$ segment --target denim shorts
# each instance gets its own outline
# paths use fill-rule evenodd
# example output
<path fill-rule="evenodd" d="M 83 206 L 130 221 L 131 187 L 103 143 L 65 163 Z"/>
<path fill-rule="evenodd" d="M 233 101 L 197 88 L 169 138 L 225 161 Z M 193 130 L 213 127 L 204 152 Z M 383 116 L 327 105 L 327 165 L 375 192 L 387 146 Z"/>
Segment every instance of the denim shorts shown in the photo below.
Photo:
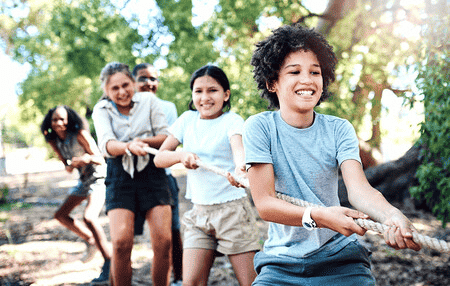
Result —
<path fill-rule="evenodd" d="M 173 201 L 168 187 L 167 178 L 164 169 L 156 168 L 153 162 L 153 156 L 151 156 L 147 166 L 140 172 L 135 171 L 133 179 L 123 168 L 122 163 L 122 156 L 107 159 L 107 176 L 105 180 L 106 190 L 106 212 L 112 209 L 121 208 L 130 210 L 136 214 L 140 213 L 144 214 L 149 210 L 158 205 L 172 205 Z"/>
<path fill-rule="evenodd" d="M 372 286 L 376 285 L 375 279 L 372 274 L 370 268 L 369 254 L 367 250 L 356 241 L 352 241 L 336 252 L 336 249 L 324 248 L 324 250 L 316 252 L 310 256 L 299 258 L 284 256 L 269 255 L 263 252 L 256 253 L 254 261 L 255 267 L 258 275 L 251 286 L 262 285 L 284 285 L 289 286 L 306 285 L 361 286 Z M 335 247 L 343 247 L 338 245 Z"/>
<path fill-rule="evenodd" d="M 69 191 L 68 195 L 71 196 L 86 197 L 90 195 L 94 192 L 105 192 L 105 186 L 104 179 L 96 179 L 95 182 L 88 184 L 85 182 L 79 181 L 78 184 Z"/>
<path fill-rule="evenodd" d="M 185 213 L 182 221 L 185 226 L 184 235 L 183 248 L 197 248 L 217 250 L 219 252 L 226 255 L 230 255 L 253 251 L 259 251 L 260 247 L 258 240 L 258 231 L 256 227 L 256 217 L 250 205 L 248 198 L 245 197 L 240 199 L 220 204 L 208 205 L 201 205 L 195 204 L 192 210 Z"/>

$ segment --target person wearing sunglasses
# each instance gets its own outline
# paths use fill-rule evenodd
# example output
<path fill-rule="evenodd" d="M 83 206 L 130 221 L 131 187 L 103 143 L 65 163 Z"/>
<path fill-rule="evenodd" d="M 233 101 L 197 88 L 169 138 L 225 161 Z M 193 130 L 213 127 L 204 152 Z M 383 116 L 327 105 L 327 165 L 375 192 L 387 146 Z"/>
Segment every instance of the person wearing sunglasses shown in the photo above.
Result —
<path fill-rule="evenodd" d="M 136 84 L 136 88 L 138 92 L 152 92 L 156 94 L 158 87 L 159 83 L 158 74 L 156 68 L 152 65 L 148 63 L 143 63 L 136 65 L 132 72 L 133 77 L 135 78 Z"/>
<path fill-rule="evenodd" d="M 169 168 L 166 168 L 166 173 L 174 204 L 172 208 L 172 251 L 173 273 L 173 281 L 172 285 L 182 285 L 182 243 L 180 231 L 181 228 L 179 214 L 179 209 L 178 196 L 179 190 L 176 179 L 173 177 Z M 154 66 L 148 63 L 142 63 L 135 66 L 132 73 L 136 83 L 136 90 L 139 92 L 151 92 L 156 94 L 159 86 L 158 71 Z M 169 126 L 173 124 L 177 118 L 177 110 L 174 103 L 158 98 L 162 110 L 166 117 Z M 139 235 L 143 233 L 144 221 L 145 217 L 139 218 L 139 215 L 135 221 L 135 235 Z"/>

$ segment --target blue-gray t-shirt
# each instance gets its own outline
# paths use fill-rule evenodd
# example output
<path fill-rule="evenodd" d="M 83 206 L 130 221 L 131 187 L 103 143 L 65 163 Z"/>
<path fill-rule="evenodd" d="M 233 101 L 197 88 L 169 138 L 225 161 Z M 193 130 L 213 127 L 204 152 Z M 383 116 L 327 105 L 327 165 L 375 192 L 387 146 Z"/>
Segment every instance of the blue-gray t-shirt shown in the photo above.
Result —
<path fill-rule="evenodd" d="M 275 180 L 275 191 L 316 204 L 326 206 L 339 206 L 338 187 L 338 171 L 340 164 L 346 160 L 353 159 L 360 162 L 358 140 L 353 126 L 346 120 L 333 116 L 315 113 L 314 123 L 308 128 L 300 129 L 289 125 L 282 119 L 279 111 L 271 112 L 267 111 L 250 117 L 244 125 L 243 140 L 246 159 L 246 164 L 259 163 L 268 163 L 273 165 Z M 338 233 L 324 228 L 311 231 L 298 227 L 274 223 L 270 223 L 268 237 L 263 249 L 266 253 L 279 256 L 303 257 L 317 250 Z M 357 239 L 354 235 L 347 238 L 343 236 L 331 243 L 342 245 L 341 241 L 346 238 L 349 242 Z"/>

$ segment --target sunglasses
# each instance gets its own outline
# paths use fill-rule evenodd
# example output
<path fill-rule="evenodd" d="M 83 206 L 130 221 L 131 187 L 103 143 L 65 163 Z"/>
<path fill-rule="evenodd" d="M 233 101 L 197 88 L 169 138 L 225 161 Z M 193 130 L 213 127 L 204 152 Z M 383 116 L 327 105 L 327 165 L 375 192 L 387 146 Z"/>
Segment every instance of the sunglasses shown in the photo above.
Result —
<path fill-rule="evenodd" d="M 140 77 L 136 80 L 139 82 L 145 83 L 145 82 L 149 81 L 149 80 L 153 82 L 158 81 L 158 78 L 152 77 L 146 77 L 142 76 L 144 77 Z"/>

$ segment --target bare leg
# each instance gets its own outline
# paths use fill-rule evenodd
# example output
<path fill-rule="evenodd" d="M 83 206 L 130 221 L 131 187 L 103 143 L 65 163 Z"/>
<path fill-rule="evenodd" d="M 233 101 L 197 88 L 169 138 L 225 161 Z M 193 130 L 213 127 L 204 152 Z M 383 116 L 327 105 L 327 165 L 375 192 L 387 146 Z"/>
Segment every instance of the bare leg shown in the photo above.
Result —
<path fill-rule="evenodd" d="M 146 218 L 149 225 L 150 233 L 154 255 L 152 266 L 152 277 L 153 285 L 158 286 L 167 286 L 170 280 L 171 258 L 171 249 L 172 245 L 171 234 L 171 209 L 170 205 L 159 205 L 146 212 Z"/>
<path fill-rule="evenodd" d="M 252 251 L 251 252 L 247 252 L 233 255 L 229 255 L 229 259 L 234 271 L 240 285 L 241 286 L 250 286 L 258 274 L 255 272 L 254 267 L 253 259 L 256 253 Z"/>
<path fill-rule="evenodd" d="M 54 216 L 60 223 L 86 241 L 92 245 L 95 243 L 94 237 L 90 229 L 82 222 L 78 220 L 75 220 L 71 217 L 69 215 L 75 207 L 77 207 L 80 203 L 86 199 L 86 197 L 76 196 L 69 196 L 55 214 Z"/>
<path fill-rule="evenodd" d="M 210 249 L 183 249 L 183 286 L 207 286 L 208 279 L 211 268 L 215 257 L 214 250 Z"/>
<path fill-rule="evenodd" d="M 95 239 L 96 246 L 100 251 L 104 259 L 107 260 L 111 259 L 111 250 L 108 245 L 106 236 L 104 231 L 98 219 L 101 210 L 104 204 L 105 198 L 105 193 L 103 189 L 98 191 L 94 191 L 88 198 L 88 203 L 85 210 L 84 215 L 84 221 L 89 229 L 90 229 Z"/>
<path fill-rule="evenodd" d="M 134 220 L 135 216 L 132 211 L 125 209 L 113 209 L 108 212 L 108 216 L 110 221 L 110 232 L 113 249 L 111 264 L 112 279 L 113 285 L 131 285 L 132 272 L 131 263 L 131 253 L 133 245 L 134 231 Z"/>

